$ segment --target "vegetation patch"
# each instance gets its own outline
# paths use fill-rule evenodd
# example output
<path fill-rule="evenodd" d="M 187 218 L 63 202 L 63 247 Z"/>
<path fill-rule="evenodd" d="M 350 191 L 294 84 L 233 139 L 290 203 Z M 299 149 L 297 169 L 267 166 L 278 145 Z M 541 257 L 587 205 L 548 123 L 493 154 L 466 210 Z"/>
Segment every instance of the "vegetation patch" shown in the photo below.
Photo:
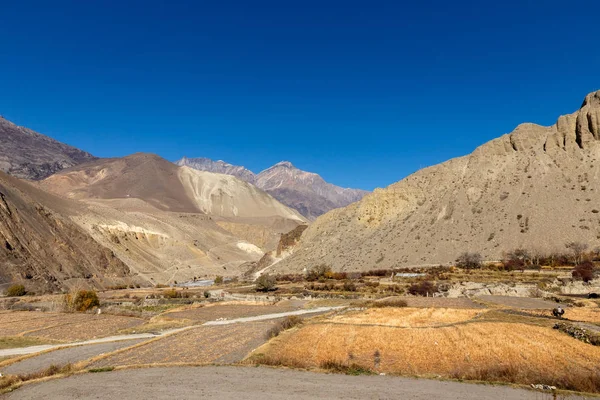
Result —
<path fill-rule="evenodd" d="M 303 319 L 297 316 L 289 316 L 281 321 L 277 322 L 277 324 L 270 329 L 268 331 L 266 335 L 267 339 L 269 339 L 278 336 L 282 332 L 302 324 L 303 323 Z"/>
<path fill-rule="evenodd" d="M 554 329 L 556 329 L 562 332 L 567 334 L 572 337 L 585 343 L 591 344 L 595 346 L 600 346 L 600 333 L 572 324 L 568 323 L 558 323 L 554 325 Z"/>

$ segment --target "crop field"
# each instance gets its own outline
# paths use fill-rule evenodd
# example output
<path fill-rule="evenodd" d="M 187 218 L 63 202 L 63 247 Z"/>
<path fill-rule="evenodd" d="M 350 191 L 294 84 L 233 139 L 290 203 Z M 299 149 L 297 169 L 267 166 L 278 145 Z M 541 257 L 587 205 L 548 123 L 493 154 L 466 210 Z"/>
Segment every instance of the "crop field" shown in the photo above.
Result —
<path fill-rule="evenodd" d="M 543 383 L 569 389 L 600 392 L 600 348 L 577 340 L 550 327 L 518 322 L 482 322 L 478 320 L 468 321 L 476 315 L 474 310 L 455 310 L 445 309 L 416 311 L 412 309 L 371 309 L 361 313 L 334 317 L 330 320 L 313 323 L 285 332 L 256 351 L 250 360 L 269 365 L 284 365 L 303 368 L 327 368 L 327 365 L 359 366 L 365 370 L 405 375 L 426 376 L 440 376 L 448 378 L 511 382 L 524 384 Z M 438 323 L 450 323 L 459 322 L 455 325 L 435 327 Z M 427 315 L 431 316 L 430 327 L 427 322 Z M 382 323 L 386 326 L 376 326 Z"/>
<path fill-rule="evenodd" d="M 248 317 L 266 314 L 278 313 L 297 310 L 301 308 L 287 302 L 283 304 L 269 305 L 226 304 L 220 305 L 218 304 L 201 307 L 192 308 L 185 310 L 165 313 L 163 316 L 176 319 L 185 319 L 194 321 L 198 323 L 214 320 L 221 318 L 230 319 L 244 317 Z"/>
<path fill-rule="evenodd" d="M 25 311 L 23 312 L 12 312 L 0 314 L 0 337 L 23 336 L 43 339 L 67 341 L 84 340 L 111 335 L 123 329 L 130 328 L 143 324 L 145 320 L 138 318 L 126 317 L 102 314 L 101 315 L 89 314 L 32 312 Z"/>
<path fill-rule="evenodd" d="M 117 352 L 95 361 L 90 364 L 91 369 L 110 366 L 137 365 L 181 364 L 230 363 L 240 361 L 251 351 L 265 342 L 266 333 L 275 323 L 271 321 L 217 326 L 205 326 L 195 327 L 182 332 L 148 342 L 123 351 Z"/>
<path fill-rule="evenodd" d="M 330 320 L 332 323 L 345 324 L 370 325 L 381 325 L 407 328 L 416 327 L 427 327 L 451 324 L 470 320 L 486 311 L 487 310 L 469 309 L 425 308 L 376 308 L 366 310 L 363 312 L 352 312 L 342 315 L 335 316 Z"/>
<path fill-rule="evenodd" d="M 463 309 L 480 309 L 485 307 L 465 297 L 458 298 L 428 297 L 395 296 L 389 299 L 401 299 L 407 302 L 408 307 L 415 308 L 429 308 L 433 307 L 440 308 Z"/>

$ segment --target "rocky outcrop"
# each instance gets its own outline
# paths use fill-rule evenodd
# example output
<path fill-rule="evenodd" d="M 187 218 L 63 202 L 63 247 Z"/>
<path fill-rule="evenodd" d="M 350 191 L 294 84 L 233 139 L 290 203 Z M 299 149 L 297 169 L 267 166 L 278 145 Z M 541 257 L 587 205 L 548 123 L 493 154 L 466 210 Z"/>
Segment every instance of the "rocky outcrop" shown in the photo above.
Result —
<path fill-rule="evenodd" d="M 16 177 L 35 180 L 42 179 L 66 168 L 97 159 L 90 154 L 23 127 L 18 126 L 0 116 L 0 170 Z"/>
<path fill-rule="evenodd" d="M 512 133 L 504 135 L 477 148 L 472 154 L 421 170 L 384 189 L 378 189 L 358 202 L 344 208 L 331 211 L 317 219 L 305 232 L 295 253 L 275 266 L 281 272 L 301 271 L 321 263 L 329 264 L 336 270 L 366 270 L 374 268 L 389 268 L 400 266 L 426 265 L 452 262 L 464 251 L 480 252 L 486 260 L 498 260 L 504 252 L 520 247 L 539 252 L 563 251 L 567 241 L 582 241 L 593 247 L 600 245 L 600 139 L 597 134 L 600 108 L 600 91 L 587 96 L 581 108 L 573 114 L 560 117 L 555 125 L 548 127 L 531 124 L 520 124 Z"/>
<path fill-rule="evenodd" d="M 247 182 L 251 183 L 255 183 L 255 174 L 249 170 L 242 166 L 236 166 L 225 162 L 221 160 L 215 161 L 208 158 L 188 158 L 184 156 L 184 157 L 176 162 L 177 165 L 182 166 L 186 166 L 197 170 L 230 175 L 235 176 Z"/>

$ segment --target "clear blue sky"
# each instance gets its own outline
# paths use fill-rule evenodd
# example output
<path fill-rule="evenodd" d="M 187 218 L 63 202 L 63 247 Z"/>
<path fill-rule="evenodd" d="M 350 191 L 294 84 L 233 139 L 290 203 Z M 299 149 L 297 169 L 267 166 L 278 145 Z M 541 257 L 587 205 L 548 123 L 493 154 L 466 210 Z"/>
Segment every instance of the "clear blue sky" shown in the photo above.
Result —
<path fill-rule="evenodd" d="M 173 161 L 184 155 L 222 159 L 258 171 L 285 159 L 338 185 L 370 189 L 386 186 L 423 167 L 471 152 L 476 146 L 512 130 L 519 122 L 554 123 L 558 115 L 577 110 L 587 92 L 600 89 L 599 1 L 471 1 L 219 1 L 3 1 L 0 10 L 0 115 L 102 157 L 121 156 L 140 151 L 153 152 Z"/>

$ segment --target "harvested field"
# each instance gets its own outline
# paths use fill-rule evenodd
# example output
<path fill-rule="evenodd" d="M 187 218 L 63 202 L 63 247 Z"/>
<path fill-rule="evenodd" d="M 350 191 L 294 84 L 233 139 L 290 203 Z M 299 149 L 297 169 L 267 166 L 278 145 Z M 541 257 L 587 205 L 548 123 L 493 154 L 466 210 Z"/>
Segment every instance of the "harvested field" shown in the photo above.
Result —
<path fill-rule="evenodd" d="M 336 316 L 329 320 L 333 323 L 348 324 L 371 325 L 379 325 L 403 327 L 407 328 L 414 327 L 430 327 L 442 325 L 446 325 L 470 320 L 482 313 L 486 310 L 470 309 L 425 308 L 377 308 L 358 312 L 354 312 Z"/>
<path fill-rule="evenodd" d="M 463 309 L 480 309 L 485 307 L 467 298 L 449 298 L 417 297 L 402 296 L 404 297 L 391 297 L 394 299 L 401 299 L 406 301 L 408 307 L 417 308 L 429 308 L 433 307 Z"/>
<path fill-rule="evenodd" d="M 0 314 L 0 337 L 7 336 L 21 336 L 64 341 L 85 340 L 97 337 L 112 335 L 120 330 L 143 324 L 145 320 L 139 318 L 105 315 L 66 313 L 55 313 L 33 312 L 23 311 L 25 312 L 13 312 Z"/>
<path fill-rule="evenodd" d="M 485 296 L 479 296 L 478 299 L 482 300 L 482 301 L 499 305 L 521 309 L 552 309 L 558 306 L 559 304 L 555 302 L 534 298 L 523 297 L 503 296 L 497 296 L 487 295 Z M 563 304 L 562 307 L 565 308 L 568 306 Z"/>
<path fill-rule="evenodd" d="M 111 366 L 156 364 L 189 363 L 199 364 L 208 363 L 230 363 L 242 360 L 250 351 L 264 343 L 267 331 L 274 325 L 274 321 L 238 324 L 222 326 L 203 326 L 194 328 L 140 345 L 134 348 L 119 352 L 94 362 L 89 366 L 93 368 Z"/>
<path fill-rule="evenodd" d="M 564 318 L 568 320 L 575 321 L 587 322 L 596 324 L 600 324 L 600 308 L 586 308 L 572 307 L 565 311 Z M 552 315 L 550 310 L 546 311 L 528 311 L 531 315 L 550 316 Z"/>
<path fill-rule="evenodd" d="M 163 316 L 176 319 L 176 318 L 192 320 L 200 323 L 215 320 L 220 318 L 231 319 L 235 318 L 246 317 L 285 312 L 297 310 L 303 308 L 289 302 L 285 302 L 284 304 L 268 305 L 225 304 L 218 304 L 195 308 L 191 308 L 187 310 L 164 313 Z"/>
<path fill-rule="evenodd" d="M 300 367 L 320 367 L 325 361 L 348 365 L 353 363 L 369 369 L 391 373 L 426 376 L 438 375 L 454 378 L 512 382 L 527 384 L 538 382 L 560 386 L 564 388 L 587 391 L 600 391 L 600 348 L 576 340 L 549 328 L 513 323 L 475 322 L 448 327 L 434 328 L 399 329 L 391 327 L 323 324 L 309 324 L 297 330 L 285 333 L 257 351 L 253 359 L 266 364 Z"/>
<path fill-rule="evenodd" d="M 34 357 L 27 358 L 22 361 L 15 363 L 3 368 L 3 373 L 8 374 L 28 374 L 40 371 L 50 367 L 52 365 L 60 366 L 68 364 L 73 364 L 101 354 L 111 352 L 123 348 L 132 346 L 143 341 L 144 339 L 133 340 L 113 342 L 73 347 L 66 348 L 44 353 Z"/>

